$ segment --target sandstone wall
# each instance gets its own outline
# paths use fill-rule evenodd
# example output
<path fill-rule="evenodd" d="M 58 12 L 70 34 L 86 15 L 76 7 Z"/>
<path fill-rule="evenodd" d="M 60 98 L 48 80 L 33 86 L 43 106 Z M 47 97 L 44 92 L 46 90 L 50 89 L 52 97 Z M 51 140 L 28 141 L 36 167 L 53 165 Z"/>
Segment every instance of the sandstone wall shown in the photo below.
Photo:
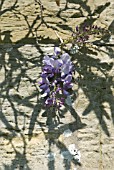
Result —
<path fill-rule="evenodd" d="M 114 54 L 113 50 L 114 36 L 114 4 L 113 0 L 105 1 L 107 0 L 66 0 L 61 0 L 61 4 L 58 8 L 54 0 L 42 0 L 43 7 L 43 14 L 41 12 L 39 4 L 33 0 L 1 0 L 0 3 L 0 64 L 0 170 L 86 170 L 114 170 Z M 101 39 L 102 46 L 96 45 L 84 49 L 72 57 L 76 70 L 76 84 L 74 87 L 74 101 L 72 107 L 66 107 L 64 110 L 64 117 L 60 119 L 60 123 L 53 119 L 47 119 L 42 108 L 42 102 L 39 96 L 38 84 L 39 78 L 39 74 L 41 70 L 41 65 L 43 56 L 53 51 L 54 44 L 58 45 L 59 41 L 56 35 L 55 30 L 64 39 L 70 37 L 72 29 L 75 29 L 75 26 L 85 22 L 88 24 L 96 24 L 99 26 L 106 27 L 112 35 L 106 39 Z M 74 144 L 81 154 L 81 162 L 77 163 L 70 154 L 68 150 L 69 146 L 75 146 L 71 144 Z"/>

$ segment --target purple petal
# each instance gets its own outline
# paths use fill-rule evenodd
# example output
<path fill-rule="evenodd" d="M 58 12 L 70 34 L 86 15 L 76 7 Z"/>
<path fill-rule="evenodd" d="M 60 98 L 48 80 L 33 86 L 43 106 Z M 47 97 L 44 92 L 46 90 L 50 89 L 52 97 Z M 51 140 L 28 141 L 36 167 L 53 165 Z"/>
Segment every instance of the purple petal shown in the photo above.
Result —
<path fill-rule="evenodd" d="M 69 92 L 65 90 L 63 90 L 63 94 L 66 96 L 70 95 L 69 94 Z"/>
<path fill-rule="evenodd" d="M 40 89 L 45 90 L 48 88 L 47 84 L 44 84 L 40 86 Z"/>
<path fill-rule="evenodd" d="M 44 97 L 48 96 L 50 92 L 50 88 L 47 88 L 43 93 L 41 96 Z"/>
<path fill-rule="evenodd" d="M 79 31 L 79 27 L 77 25 L 76 27 L 76 31 L 78 32 Z"/>
<path fill-rule="evenodd" d="M 47 77 L 47 74 L 46 73 L 42 73 L 41 76 L 43 79 Z"/>
<path fill-rule="evenodd" d="M 59 47 L 55 47 L 54 50 L 55 56 L 60 54 L 61 53 L 61 49 Z"/>
<path fill-rule="evenodd" d="M 42 78 L 42 84 L 48 84 L 49 86 L 49 81 L 47 77 L 46 78 Z"/>
<path fill-rule="evenodd" d="M 68 84 L 63 84 L 63 88 L 67 90 L 67 89 L 71 89 L 73 86 L 73 84 L 71 83 L 66 83 Z"/>
<path fill-rule="evenodd" d="M 59 60 L 55 60 L 54 66 L 55 68 L 59 68 L 63 63 L 62 60 L 58 59 Z"/>
<path fill-rule="evenodd" d="M 64 53 L 61 57 L 61 59 L 63 62 L 64 63 L 68 63 L 70 61 L 70 57 L 68 53 Z"/>
<path fill-rule="evenodd" d="M 47 88 L 44 92 L 42 96 L 43 97 L 44 97 L 48 96 L 50 92 L 50 88 Z"/>
<path fill-rule="evenodd" d="M 50 106 L 51 105 L 53 104 L 53 98 L 47 98 L 47 101 L 46 99 L 45 104 Z"/>
<path fill-rule="evenodd" d="M 66 100 L 64 98 L 60 98 L 61 102 L 64 102 Z"/>
<path fill-rule="evenodd" d="M 72 67 L 71 63 L 66 63 L 68 64 L 64 64 L 61 68 L 61 77 L 65 76 L 66 75 L 72 71 Z"/>
<path fill-rule="evenodd" d="M 71 76 L 70 74 L 66 76 L 64 80 L 66 83 L 70 83 L 72 79 L 72 74 Z"/>
<path fill-rule="evenodd" d="M 47 65 L 54 67 L 53 66 L 54 59 L 49 57 L 50 56 L 44 56 L 43 62 L 46 66 Z"/>

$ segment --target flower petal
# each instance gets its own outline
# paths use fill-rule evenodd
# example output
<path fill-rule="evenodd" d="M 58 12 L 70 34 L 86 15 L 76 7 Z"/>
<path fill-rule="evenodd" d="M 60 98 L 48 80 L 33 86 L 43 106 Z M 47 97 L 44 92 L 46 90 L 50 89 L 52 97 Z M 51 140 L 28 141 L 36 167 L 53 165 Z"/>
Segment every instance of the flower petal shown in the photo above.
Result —
<path fill-rule="evenodd" d="M 60 54 L 61 53 L 61 49 L 59 47 L 55 47 L 54 50 L 54 52 L 55 56 Z"/>
<path fill-rule="evenodd" d="M 69 62 L 70 61 L 70 57 L 68 53 L 63 53 L 65 54 L 61 55 L 61 60 L 62 60 L 64 64 Z"/>

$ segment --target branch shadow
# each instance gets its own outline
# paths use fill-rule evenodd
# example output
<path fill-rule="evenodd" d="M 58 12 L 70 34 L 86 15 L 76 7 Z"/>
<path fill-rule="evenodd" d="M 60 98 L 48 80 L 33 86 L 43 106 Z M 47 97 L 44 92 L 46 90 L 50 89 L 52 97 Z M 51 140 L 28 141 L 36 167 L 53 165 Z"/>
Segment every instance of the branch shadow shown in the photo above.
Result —
<path fill-rule="evenodd" d="M 10 7 L 3 10 L 1 10 L 3 5 L 5 1 L 6 0 L 1 0 L 0 9 L 0 16 L 7 12 L 11 12 L 19 6 L 17 4 L 18 0 L 15 0 L 14 4 Z"/>
<path fill-rule="evenodd" d="M 74 56 L 75 59 L 73 60 L 77 60 L 77 62 L 75 66 L 77 71 L 79 75 L 79 78 L 77 82 L 79 87 L 81 88 L 88 99 L 89 100 L 89 104 L 87 108 L 84 110 L 83 115 L 85 115 L 89 114 L 92 110 L 95 113 L 103 130 L 107 136 L 110 136 L 106 123 L 105 118 L 107 119 L 112 119 L 112 120 L 114 124 L 114 114 L 113 101 L 114 103 L 113 94 L 111 88 L 111 87 L 113 84 L 113 76 L 109 76 L 107 72 L 112 69 L 113 65 L 113 62 L 109 63 L 109 64 L 105 62 L 101 63 L 99 59 L 92 58 L 89 54 L 88 56 L 88 49 L 84 48 L 80 54 L 79 53 Z M 106 111 L 104 106 L 103 103 L 104 103 L 107 102 L 110 106 L 111 114 L 111 118 L 110 117 Z M 102 73 L 103 76 L 100 76 L 93 71 L 92 68 L 92 67 L 96 68 L 98 74 L 98 71 Z M 80 67 L 78 66 L 79 64 L 80 66 Z"/>
<path fill-rule="evenodd" d="M 11 145 L 13 149 L 13 154 L 14 152 L 15 154 L 15 156 L 13 160 L 12 158 L 11 165 L 3 164 L 5 170 L 14 170 L 18 168 L 20 170 L 24 169 L 31 170 L 28 165 L 28 160 L 26 158 L 26 144 L 27 146 L 26 141 L 24 135 L 20 133 L 21 135 L 21 139 L 23 142 L 23 150 L 22 148 L 20 149 L 24 151 L 22 151 L 22 153 L 16 148 L 12 141 L 13 139 L 14 138 L 8 139 L 6 136 L 6 140 L 9 140 L 9 145 Z M 12 153 L 8 153 L 10 157 L 10 154 L 12 154 Z M 12 133 L 13 137 L 14 137 L 14 136 Z"/>

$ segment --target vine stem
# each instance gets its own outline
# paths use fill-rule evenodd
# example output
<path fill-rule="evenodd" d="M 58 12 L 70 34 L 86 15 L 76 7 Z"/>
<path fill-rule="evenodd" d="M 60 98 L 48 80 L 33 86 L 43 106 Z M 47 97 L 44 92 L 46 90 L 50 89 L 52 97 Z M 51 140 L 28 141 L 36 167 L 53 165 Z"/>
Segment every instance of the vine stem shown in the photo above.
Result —
<path fill-rule="evenodd" d="M 54 31 L 56 35 L 59 39 L 61 43 L 62 44 L 63 44 L 63 40 L 57 32 L 57 31 L 54 30 Z"/>

